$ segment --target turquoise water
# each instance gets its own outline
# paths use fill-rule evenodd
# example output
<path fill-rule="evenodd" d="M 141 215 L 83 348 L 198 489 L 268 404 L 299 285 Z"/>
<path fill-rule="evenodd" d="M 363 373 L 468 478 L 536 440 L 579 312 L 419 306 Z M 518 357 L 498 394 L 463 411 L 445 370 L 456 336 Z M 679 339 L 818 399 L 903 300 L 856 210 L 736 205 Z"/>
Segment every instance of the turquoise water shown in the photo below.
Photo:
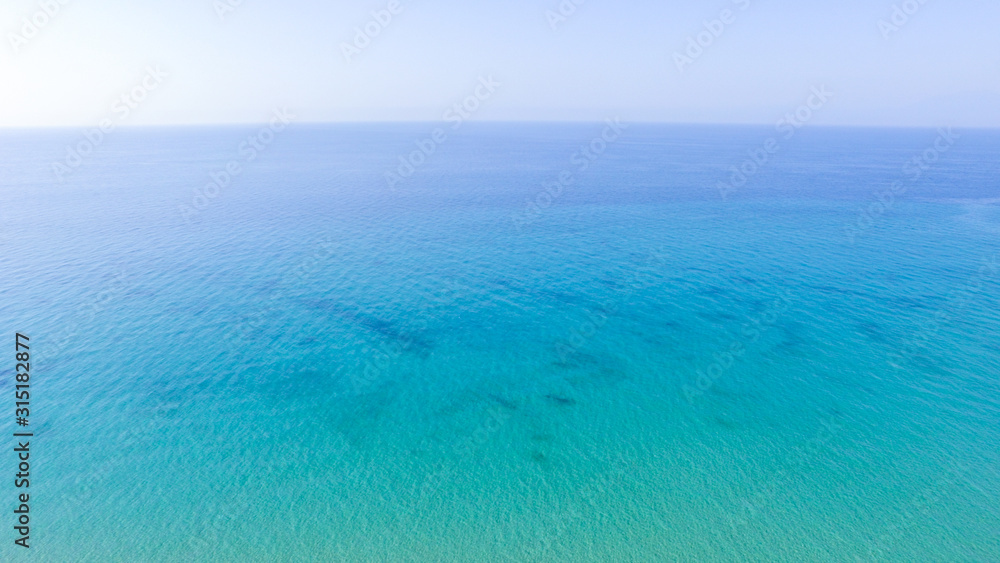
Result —
<path fill-rule="evenodd" d="M 248 163 L 238 147 L 256 128 L 117 130 L 59 184 L 50 166 L 81 138 L 78 131 L 6 131 L 0 136 L 0 326 L 11 342 L 0 383 L 12 415 L 0 417 L 0 433 L 13 433 L 13 332 L 32 338 L 32 559 L 43 561 L 329 560 L 334 561 L 998 561 L 1000 550 L 1000 133 L 965 131 L 918 176 L 907 162 L 935 145 L 934 130 L 802 129 L 724 199 L 718 188 L 774 130 L 750 127 L 631 126 L 583 169 L 577 152 L 604 131 L 604 125 L 465 125 L 391 190 L 385 178 L 437 125 L 291 126 Z M 243 170 L 214 198 L 194 201 L 194 192 L 233 159 Z M 538 195 L 565 170 L 573 177 L 554 197 Z M 21 557 L 9 527 L 0 558 Z M 6 447 L 0 472 L 15 468 L 14 454 Z"/>

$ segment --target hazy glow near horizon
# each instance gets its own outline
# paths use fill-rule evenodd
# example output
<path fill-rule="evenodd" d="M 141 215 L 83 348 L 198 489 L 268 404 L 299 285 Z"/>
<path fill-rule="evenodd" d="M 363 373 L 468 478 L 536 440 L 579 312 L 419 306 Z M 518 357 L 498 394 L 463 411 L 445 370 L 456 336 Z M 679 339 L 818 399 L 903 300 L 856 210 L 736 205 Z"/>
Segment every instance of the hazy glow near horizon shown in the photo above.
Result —
<path fill-rule="evenodd" d="M 612 2 L 605 0 L 510 0 L 494 3 L 395 0 L 331 3 L 308 0 L 178 0 L 154 2 L 47 0 L 9 0 L 0 11 L 0 127 L 92 126 L 107 118 L 124 125 L 261 122 L 277 107 L 288 107 L 302 121 L 441 120 L 448 109 L 474 95 L 485 79 L 499 85 L 475 108 L 475 120 L 601 120 L 614 115 L 630 121 L 773 123 L 808 100 L 813 87 L 824 87 L 833 95 L 811 119 L 815 124 L 858 125 L 1000 127 L 1000 3 L 990 0 L 718 0 L 695 2 Z"/>

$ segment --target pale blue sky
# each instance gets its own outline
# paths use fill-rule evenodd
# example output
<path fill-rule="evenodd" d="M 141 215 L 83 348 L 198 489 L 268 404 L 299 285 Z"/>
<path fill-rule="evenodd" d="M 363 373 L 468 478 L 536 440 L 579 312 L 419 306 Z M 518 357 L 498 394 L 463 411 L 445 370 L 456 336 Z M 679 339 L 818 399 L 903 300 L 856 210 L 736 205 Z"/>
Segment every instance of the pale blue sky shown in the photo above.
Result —
<path fill-rule="evenodd" d="M 807 100 L 810 87 L 824 85 L 836 95 L 812 119 L 817 125 L 1000 126 L 1000 2 L 993 0 L 906 0 L 919 9 L 886 39 L 878 20 L 888 21 L 898 0 L 782 0 L 634 1 L 586 0 L 554 30 L 547 21 L 546 10 L 556 11 L 561 0 L 513 0 L 474 2 L 451 0 L 398 0 L 403 10 L 348 64 L 341 50 L 388 0 L 348 2 L 246 0 L 222 19 L 216 13 L 217 0 L 68 1 L 31 37 L 19 41 L 25 17 L 43 21 L 38 0 L 6 0 L 0 11 L 0 126 L 88 126 L 118 115 L 112 110 L 116 100 L 142 82 L 148 65 L 158 65 L 168 75 L 123 121 L 122 125 L 251 122 L 265 121 L 275 106 L 289 107 L 300 121 L 439 120 L 446 108 L 472 94 L 480 76 L 491 76 L 501 85 L 473 118 L 487 120 L 602 120 L 613 115 L 631 121 L 772 123 Z M 717 38 L 681 72 L 673 56 L 727 8 L 734 13 Z"/>

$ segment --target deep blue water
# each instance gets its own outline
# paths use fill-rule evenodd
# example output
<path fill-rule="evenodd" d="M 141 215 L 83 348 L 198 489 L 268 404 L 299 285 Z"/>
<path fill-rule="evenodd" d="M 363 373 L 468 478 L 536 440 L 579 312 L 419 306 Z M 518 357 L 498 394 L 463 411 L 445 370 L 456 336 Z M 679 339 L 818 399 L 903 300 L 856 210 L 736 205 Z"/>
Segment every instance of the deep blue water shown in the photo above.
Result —
<path fill-rule="evenodd" d="M 13 433 L 13 334 L 21 331 L 32 338 L 33 557 L 39 560 L 684 561 L 998 561 L 1000 551 L 1000 132 L 901 130 L 804 128 L 788 140 L 769 128 L 631 125 L 602 151 L 581 152 L 605 131 L 605 124 L 465 124 L 391 190 L 386 178 L 439 124 L 292 126 L 248 162 L 239 147 L 258 127 L 115 130 L 59 183 L 51 166 L 83 138 L 78 130 L 0 131 L 0 330 L 10 342 L 0 381 L 11 415 L 0 417 L 0 434 Z M 780 146 L 740 186 L 718 187 L 772 136 Z M 195 195 L 232 160 L 241 169 L 214 198 Z M 0 471 L 16 466 L 9 448 Z M 16 549 L 4 540 L 0 558 Z"/>

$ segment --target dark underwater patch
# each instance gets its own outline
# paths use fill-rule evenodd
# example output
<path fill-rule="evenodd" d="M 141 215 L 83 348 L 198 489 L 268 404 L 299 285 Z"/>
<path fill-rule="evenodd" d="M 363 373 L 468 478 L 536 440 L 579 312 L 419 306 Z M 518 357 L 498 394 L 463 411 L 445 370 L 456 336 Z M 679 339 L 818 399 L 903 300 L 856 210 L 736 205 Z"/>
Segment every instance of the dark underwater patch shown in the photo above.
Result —
<path fill-rule="evenodd" d="M 490 399 L 504 407 L 511 410 L 516 410 L 518 407 L 516 403 L 512 401 L 498 395 L 499 394 L 491 393 L 488 396 Z"/>
<path fill-rule="evenodd" d="M 573 399 L 554 394 L 546 394 L 545 398 L 554 403 L 561 406 L 572 406 L 576 405 L 576 401 Z"/>
<path fill-rule="evenodd" d="M 372 316 L 344 306 L 332 300 L 319 299 L 305 301 L 303 304 L 311 308 L 327 312 L 349 321 L 385 338 L 390 341 L 398 343 L 405 349 L 411 349 L 424 354 L 432 349 L 435 345 L 431 341 L 418 334 L 401 330 L 396 323 Z"/>

